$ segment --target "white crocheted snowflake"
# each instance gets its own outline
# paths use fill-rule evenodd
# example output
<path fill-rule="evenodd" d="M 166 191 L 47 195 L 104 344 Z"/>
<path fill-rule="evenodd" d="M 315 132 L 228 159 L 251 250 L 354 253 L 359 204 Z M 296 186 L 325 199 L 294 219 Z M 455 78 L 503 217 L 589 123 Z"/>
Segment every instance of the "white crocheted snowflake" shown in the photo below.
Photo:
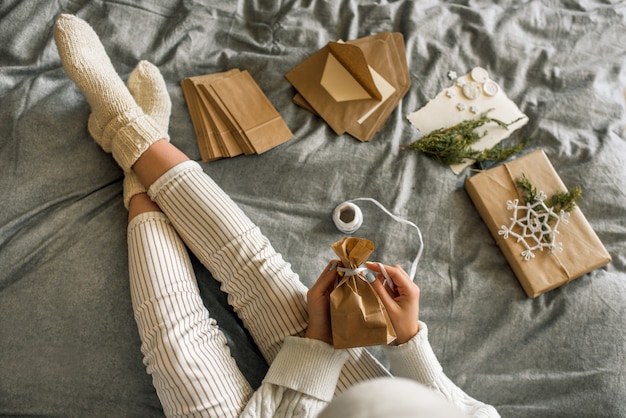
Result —
<path fill-rule="evenodd" d="M 506 239 L 511 236 L 524 246 L 524 250 L 520 253 L 526 261 L 535 257 L 534 251 L 547 249 L 551 251 L 563 251 L 562 243 L 556 241 L 556 237 L 559 233 L 559 224 L 568 224 L 569 213 L 562 210 L 557 214 L 552 207 L 548 207 L 545 203 L 546 196 L 543 192 L 539 192 L 538 199 L 535 203 L 520 204 L 519 199 L 509 200 L 506 202 L 507 210 L 513 211 L 510 226 L 502 225 L 498 233 Z"/>

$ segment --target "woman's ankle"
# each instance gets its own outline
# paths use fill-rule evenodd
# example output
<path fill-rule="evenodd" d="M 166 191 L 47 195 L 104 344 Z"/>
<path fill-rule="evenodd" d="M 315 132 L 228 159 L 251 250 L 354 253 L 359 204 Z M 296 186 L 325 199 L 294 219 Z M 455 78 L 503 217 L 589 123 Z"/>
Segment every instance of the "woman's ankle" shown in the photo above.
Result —
<path fill-rule="evenodd" d="M 132 168 L 147 190 L 160 177 L 172 168 L 183 162 L 190 160 L 185 154 L 165 139 L 163 139 L 152 144 L 136 161 Z"/>
<path fill-rule="evenodd" d="M 155 202 L 151 200 L 147 193 L 140 193 L 134 195 L 130 200 L 128 208 L 129 213 L 128 216 L 128 223 L 137 216 L 143 213 L 150 212 L 161 212 L 160 208 Z"/>

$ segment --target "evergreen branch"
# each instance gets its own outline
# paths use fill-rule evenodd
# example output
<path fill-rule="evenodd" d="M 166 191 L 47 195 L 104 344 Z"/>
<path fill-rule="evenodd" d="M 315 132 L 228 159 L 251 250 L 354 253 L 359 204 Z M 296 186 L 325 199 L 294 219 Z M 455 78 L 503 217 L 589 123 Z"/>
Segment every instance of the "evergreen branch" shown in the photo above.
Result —
<path fill-rule="evenodd" d="M 433 131 L 420 139 L 400 148 L 419 151 L 438 162 L 445 165 L 459 164 L 468 159 L 478 162 L 492 161 L 496 162 L 504 160 L 517 153 L 526 145 L 527 141 L 517 146 L 504 148 L 497 146 L 481 151 L 474 150 L 470 147 L 484 137 L 487 133 L 480 134 L 475 130 L 488 123 L 494 123 L 506 129 L 521 119 L 519 118 L 509 123 L 487 116 L 493 109 L 480 114 L 478 118 L 463 121 L 451 127 L 438 129 Z"/>
<path fill-rule="evenodd" d="M 546 205 L 554 207 L 557 211 L 563 210 L 566 212 L 572 211 L 576 206 L 575 201 L 582 197 L 582 189 L 580 186 L 576 186 L 568 192 L 557 192 L 546 200 Z"/>
<path fill-rule="evenodd" d="M 544 200 L 547 207 L 553 207 L 557 213 L 561 210 L 568 212 L 572 211 L 576 206 L 576 201 L 582 197 L 582 189 L 580 186 L 576 186 L 568 192 L 556 192 L 551 196 Z M 516 184 L 522 193 L 523 200 L 531 205 L 537 202 L 539 193 L 535 187 L 530 182 L 523 172 L 522 176 L 516 179 Z"/>
<path fill-rule="evenodd" d="M 522 197 L 525 203 L 530 204 L 535 204 L 538 200 L 537 195 L 538 197 L 538 192 L 536 188 L 532 185 L 523 172 L 522 176 L 516 179 L 516 184 L 522 193 Z"/>

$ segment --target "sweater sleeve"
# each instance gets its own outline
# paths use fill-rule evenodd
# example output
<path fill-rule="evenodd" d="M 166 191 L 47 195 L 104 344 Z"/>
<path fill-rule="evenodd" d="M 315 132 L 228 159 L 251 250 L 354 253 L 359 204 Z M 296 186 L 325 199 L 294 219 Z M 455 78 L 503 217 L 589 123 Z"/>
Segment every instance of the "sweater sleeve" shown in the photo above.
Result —
<path fill-rule="evenodd" d="M 307 417 L 316 417 L 323 408 L 332 400 L 341 370 L 349 355 L 346 350 L 337 350 L 325 343 L 317 340 L 297 337 L 286 337 L 283 346 L 272 363 L 259 389 L 255 392 L 245 408 L 242 417 L 286 417 L 290 416 Z"/>
<path fill-rule="evenodd" d="M 390 363 L 391 373 L 396 376 L 412 379 L 438 392 L 460 409 L 472 417 L 499 417 L 498 413 L 494 407 L 485 404 L 469 396 L 452 382 L 445 374 L 428 340 L 428 329 L 425 323 L 420 322 L 420 330 L 417 335 L 406 343 L 396 346 L 386 346 L 385 351 Z"/>
<path fill-rule="evenodd" d="M 287 337 L 281 350 L 271 365 L 263 382 L 286 387 L 295 391 L 301 392 L 309 396 L 328 402 L 332 399 L 341 370 L 349 355 L 346 350 L 337 350 L 324 342 L 312 339 L 296 337 Z"/>

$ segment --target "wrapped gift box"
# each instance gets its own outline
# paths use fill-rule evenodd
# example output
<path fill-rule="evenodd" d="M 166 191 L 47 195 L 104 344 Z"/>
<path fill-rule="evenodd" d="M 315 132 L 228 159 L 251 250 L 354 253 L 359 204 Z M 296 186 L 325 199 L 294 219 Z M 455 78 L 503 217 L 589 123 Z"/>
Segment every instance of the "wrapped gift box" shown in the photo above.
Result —
<path fill-rule="evenodd" d="M 558 224 L 557 232 L 552 234 L 558 247 L 554 250 L 545 248 L 528 252 L 526 246 L 514 236 L 503 232 L 518 218 L 511 206 L 517 198 L 520 204 L 524 203 L 515 181 L 524 174 L 536 189 L 550 196 L 559 191 L 567 192 L 567 189 L 556 172 L 543 150 L 538 150 L 514 160 L 470 177 L 466 180 L 465 188 L 489 230 L 520 282 L 527 295 L 533 298 L 560 286 L 610 262 L 611 258 L 578 206 Z"/>

